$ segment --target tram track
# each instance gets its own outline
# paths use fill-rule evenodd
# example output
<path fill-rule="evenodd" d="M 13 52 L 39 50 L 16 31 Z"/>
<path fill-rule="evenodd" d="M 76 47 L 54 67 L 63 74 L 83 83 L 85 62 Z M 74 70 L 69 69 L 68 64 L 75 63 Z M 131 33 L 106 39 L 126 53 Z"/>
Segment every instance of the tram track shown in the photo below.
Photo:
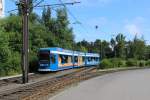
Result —
<path fill-rule="evenodd" d="M 38 82 L 28 83 L 30 84 L 23 85 L 20 87 L 10 90 L 1 92 L 0 95 L 0 100 L 37 100 L 41 98 L 41 100 L 45 97 L 49 97 L 48 96 L 53 94 L 59 90 L 67 86 L 80 81 L 85 80 L 94 76 L 94 72 L 95 68 L 81 68 L 74 72 L 60 76 L 59 76 L 49 79 L 42 80 Z"/>
<path fill-rule="evenodd" d="M 69 70 L 65 70 L 63 71 L 53 72 L 39 73 L 33 73 L 28 75 L 29 77 L 29 82 L 33 82 L 37 79 L 45 78 L 51 76 L 58 74 L 67 72 Z M 12 76 L 5 78 L 0 79 L 0 87 L 1 87 L 13 84 L 22 84 L 22 76 L 20 75 L 21 76 L 12 77 Z M 77 70 L 75 69 L 68 69 L 71 70 Z"/>
<path fill-rule="evenodd" d="M 54 95 L 59 92 L 63 90 L 64 88 L 69 87 L 74 84 L 76 84 L 82 81 L 98 76 L 109 73 L 115 72 L 128 70 L 143 69 L 143 68 L 139 67 L 141 68 L 136 67 L 130 68 L 122 68 L 114 69 L 98 70 L 94 67 L 90 67 L 90 68 L 85 67 L 78 69 L 78 70 L 71 73 L 66 74 L 57 76 L 52 78 L 48 78 L 43 80 L 37 81 L 39 82 L 34 82 L 26 84 L 23 85 L 17 88 L 14 88 L 6 91 L 0 92 L 0 100 L 47 100 Z M 144 69 L 147 68 L 146 66 Z"/>

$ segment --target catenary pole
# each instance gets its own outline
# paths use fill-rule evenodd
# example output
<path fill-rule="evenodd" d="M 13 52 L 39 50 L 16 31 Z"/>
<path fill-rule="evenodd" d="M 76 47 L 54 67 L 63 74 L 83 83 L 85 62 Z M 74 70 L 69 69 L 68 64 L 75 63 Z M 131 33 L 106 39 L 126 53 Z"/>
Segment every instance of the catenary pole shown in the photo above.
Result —
<path fill-rule="evenodd" d="M 22 79 L 23 83 L 28 83 L 28 67 L 29 69 L 28 64 L 28 17 L 29 13 L 28 8 L 28 0 L 21 0 L 21 1 L 20 5 L 21 4 L 23 19 L 23 36 L 22 34 L 23 38 L 22 36 L 23 40 L 23 44 L 22 55 L 22 73 L 23 71 L 22 75 Z"/>

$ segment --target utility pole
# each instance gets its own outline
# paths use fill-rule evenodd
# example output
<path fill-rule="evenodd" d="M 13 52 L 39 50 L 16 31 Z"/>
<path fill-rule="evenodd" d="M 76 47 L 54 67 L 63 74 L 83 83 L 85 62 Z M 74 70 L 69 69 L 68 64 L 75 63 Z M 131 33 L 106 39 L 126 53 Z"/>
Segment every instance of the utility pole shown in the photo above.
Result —
<path fill-rule="evenodd" d="M 22 8 L 23 20 L 23 36 L 22 34 L 23 38 L 22 36 L 23 40 L 23 44 L 22 55 L 22 72 L 23 76 L 22 74 L 22 79 L 23 83 L 27 83 L 28 81 L 28 71 L 29 67 L 28 64 L 29 66 L 28 61 L 28 32 L 29 34 L 28 29 L 28 19 L 29 13 L 28 0 L 20 0 L 21 8 Z"/>

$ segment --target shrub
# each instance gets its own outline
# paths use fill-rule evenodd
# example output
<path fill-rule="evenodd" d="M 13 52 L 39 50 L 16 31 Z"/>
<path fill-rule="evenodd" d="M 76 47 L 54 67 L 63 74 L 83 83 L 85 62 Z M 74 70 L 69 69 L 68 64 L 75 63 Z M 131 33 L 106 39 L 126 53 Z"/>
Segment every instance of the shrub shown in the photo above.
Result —
<path fill-rule="evenodd" d="M 137 65 L 137 60 L 135 59 L 128 59 L 126 62 L 127 67 L 137 66 L 138 64 Z"/>
<path fill-rule="evenodd" d="M 33 54 L 30 54 L 29 68 L 29 72 L 37 72 L 38 70 L 38 60 L 37 55 L 31 52 Z"/>
<path fill-rule="evenodd" d="M 140 67 L 144 67 L 145 65 L 145 61 L 142 60 L 138 62 L 138 66 Z"/>
<path fill-rule="evenodd" d="M 99 68 L 102 69 L 109 68 L 113 67 L 113 66 L 110 60 L 106 59 L 103 59 L 100 64 Z"/>
<path fill-rule="evenodd" d="M 114 58 L 110 60 L 114 68 L 115 67 L 125 67 L 126 65 L 125 60 L 123 60 L 119 58 Z"/>
<path fill-rule="evenodd" d="M 20 66 L 21 62 L 21 58 L 19 53 L 18 52 L 14 52 L 10 54 L 12 55 L 8 57 L 10 58 L 4 63 L 0 63 L 0 76 L 4 76 L 15 75 L 21 73 L 21 64 Z"/>
<path fill-rule="evenodd" d="M 126 67 L 126 61 L 124 60 L 120 60 L 118 63 L 118 67 Z"/>
<path fill-rule="evenodd" d="M 0 77 L 5 76 L 5 71 L 3 67 L 3 64 L 0 63 L 1 67 L 0 65 Z"/>
<path fill-rule="evenodd" d="M 147 60 L 146 62 L 146 66 L 150 66 L 150 60 Z"/>

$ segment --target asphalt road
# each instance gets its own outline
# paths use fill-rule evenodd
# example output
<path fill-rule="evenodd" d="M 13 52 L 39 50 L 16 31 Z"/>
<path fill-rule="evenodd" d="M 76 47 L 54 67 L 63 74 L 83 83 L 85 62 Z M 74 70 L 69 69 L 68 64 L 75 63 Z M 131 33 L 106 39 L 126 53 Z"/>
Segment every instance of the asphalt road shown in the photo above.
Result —
<path fill-rule="evenodd" d="M 136 70 L 119 72 L 118 72 L 101 76 L 88 80 L 78 84 L 77 86 L 72 87 L 57 95 L 49 99 L 50 100 L 150 100 L 150 69 L 144 69 L 140 70 Z"/>

